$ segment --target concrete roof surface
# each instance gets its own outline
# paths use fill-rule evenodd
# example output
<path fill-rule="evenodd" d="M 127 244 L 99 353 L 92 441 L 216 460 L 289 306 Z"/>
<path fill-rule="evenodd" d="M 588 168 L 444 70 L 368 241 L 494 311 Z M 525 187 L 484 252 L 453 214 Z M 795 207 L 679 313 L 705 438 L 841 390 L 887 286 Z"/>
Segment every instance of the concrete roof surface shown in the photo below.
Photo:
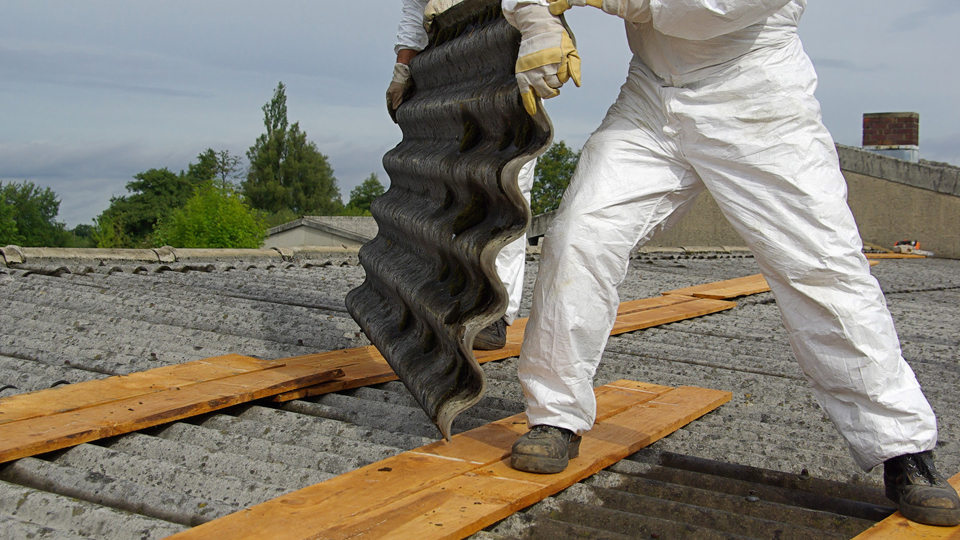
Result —
<path fill-rule="evenodd" d="M 855 466 L 838 434 L 814 401 L 791 354 L 773 297 L 767 293 L 739 299 L 737 309 L 611 338 L 595 381 L 598 385 L 622 378 L 674 386 L 691 385 L 732 391 L 734 400 L 619 464 L 475 535 L 477 539 L 541 538 L 676 538 L 795 538 L 814 537 L 847 539 L 876 520 L 877 505 L 883 505 L 879 472 L 863 473 Z M 440 435 L 403 386 L 395 382 L 276 405 L 259 402 L 0 466 L 0 538 L 159 538 L 438 439 Z M 114 261 L 103 265 L 35 260 L 0 268 L 0 396 L 231 353 L 274 359 L 368 344 L 343 306 L 344 295 L 365 278 L 354 253 L 309 253 L 288 260 L 242 259 L 160 264 Z M 937 450 L 939 467 L 950 476 L 960 470 L 960 422 L 958 418 L 960 261 L 940 259 L 884 260 L 872 270 L 884 289 L 904 350 L 938 415 L 942 435 Z M 657 296 L 662 291 L 758 273 L 756 262 L 748 256 L 703 252 L 640 253 L 620 290 L 622 301 Z M 483 365 L 489 380 L 488 397 L 456 421 L 456 433 L 524 410 L 514 359 Z M 818 496 L 853 502 L 839 516 L 816 507 L 795 483 L 805 481 Z M 521 316 L 525 316 L 538 260 L 530 256 Z M 771 469 L 760 482 L 744 466 Z"/>

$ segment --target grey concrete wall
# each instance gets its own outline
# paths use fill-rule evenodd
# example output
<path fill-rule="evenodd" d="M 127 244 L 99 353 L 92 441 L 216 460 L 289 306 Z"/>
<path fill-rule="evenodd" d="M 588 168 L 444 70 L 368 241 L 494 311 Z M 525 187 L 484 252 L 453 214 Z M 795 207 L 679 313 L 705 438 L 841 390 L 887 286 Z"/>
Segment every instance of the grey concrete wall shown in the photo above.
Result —
<path fill-rule="evenodd" d="M 849 192 L 848 202 L 856 218 L 861 237 L 865 242 L 888 248 L 892 247 L 896 241 L 907 239 L 920 241 L 921 249 L 934 252 L 936 256 L 956 259 L 960 258 L 960 197 L 944 194 L 851 172 L 845 171 Z"/>

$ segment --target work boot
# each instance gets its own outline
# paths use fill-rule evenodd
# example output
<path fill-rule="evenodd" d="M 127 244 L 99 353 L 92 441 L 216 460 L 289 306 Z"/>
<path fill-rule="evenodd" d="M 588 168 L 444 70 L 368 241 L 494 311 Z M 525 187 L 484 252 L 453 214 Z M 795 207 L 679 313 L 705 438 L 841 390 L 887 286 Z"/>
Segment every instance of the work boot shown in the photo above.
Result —
<path fill-rule="evenodd" d="M 515 469 L 528 472 L 549 474 L 562 472 L 567 466 L 569 459 L 578 457 L 581 438 L 568 429 L 545 425 L 538 425 L 531 428 L 529 432 L 521 437 L 513 444 L 511 458 L 511 466 Z"/>
<path fill-rule="evenodd" d="M 479 331 L 475 338 L 473 346 L 474 350 L 495 350 L 503 348 L 506 344 L 506 321 L 502 318 L 487 327 Z"/>
<path fill-rule="evenodd" d="M 955 490 L 935 468 L 932 452 L 928 451 L 914 454 L 907 454 L 886 460 L 884 464 L 884 480 L 887 497 L 898 504 L 902 515 L 912 521 L 929 525 L 946 526 L 955 526 L 960 524 L 960 498 Z"/>

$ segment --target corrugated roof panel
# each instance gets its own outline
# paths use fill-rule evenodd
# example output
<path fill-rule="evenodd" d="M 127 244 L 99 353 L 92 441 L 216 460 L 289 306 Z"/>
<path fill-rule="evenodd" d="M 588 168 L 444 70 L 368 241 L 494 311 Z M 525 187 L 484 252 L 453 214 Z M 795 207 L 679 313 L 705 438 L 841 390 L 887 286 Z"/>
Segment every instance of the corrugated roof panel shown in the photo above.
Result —
<path fill-rule="evenodd" d="M 370 206 L 379 227 L 378 236 L 360 249 L 360 259 L 367 273 L 364 285 L 350 292 L 345 301 L 352 315 L 443 434 L 450 437 L 450 424 L 458 414 L 475 403 L 484 393 L 484 375 L 472 353 L 474 334 L 504 315 L 508 298 L 493 266 L 500 247 L 524 234 L 531 214 L 516 181 L 521 166 L 548 147 L 552 137 L 552 127 L 543 112 L 531 118 L 521 106 L 514 71 L 520 34 L 502 18 L 497 0 L 467 0 L 436 18 L 430 45 L 410 63 L 415 91 L 396 113 L 403 134 L 403 141 L 383 158 L 384 167 L 390 177 L 390 189 Z"/>

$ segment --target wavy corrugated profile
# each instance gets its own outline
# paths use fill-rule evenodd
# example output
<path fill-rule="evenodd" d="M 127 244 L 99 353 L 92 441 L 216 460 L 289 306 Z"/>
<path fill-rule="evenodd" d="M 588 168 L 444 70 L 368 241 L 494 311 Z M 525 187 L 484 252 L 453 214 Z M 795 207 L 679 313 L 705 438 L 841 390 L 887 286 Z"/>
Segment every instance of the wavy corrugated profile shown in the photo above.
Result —
<path fill-rule="evenodd" d="M 532 118 L 523 109 L 513 73 L 521 35 L 502 18 L 498 0 L 466 0 L 435 19 L 430 44 L 411 64 L 416 91 L 396 112 L 403 135 L 402 142 L 384 156 L 383 165 L 390 177 L 390 188 L 370 207 L 380 229 L 377 237 L 363 246 L 359 255 L 367 276 L 363 284 L 346 295 L 347 309 L 447 439 L 456 416 L 479 401 L 485 390 L 485 377 L 471 350 L 476 332 L 502 317 L 507 307 L 507 293 L 495 270 L 495 259 L 502 246 L 523 235 L 530 220 L 530 212 L 516 181 L 521 166 L 543 151 L 552 141 L 552 125 L 542 111 Z"/>

